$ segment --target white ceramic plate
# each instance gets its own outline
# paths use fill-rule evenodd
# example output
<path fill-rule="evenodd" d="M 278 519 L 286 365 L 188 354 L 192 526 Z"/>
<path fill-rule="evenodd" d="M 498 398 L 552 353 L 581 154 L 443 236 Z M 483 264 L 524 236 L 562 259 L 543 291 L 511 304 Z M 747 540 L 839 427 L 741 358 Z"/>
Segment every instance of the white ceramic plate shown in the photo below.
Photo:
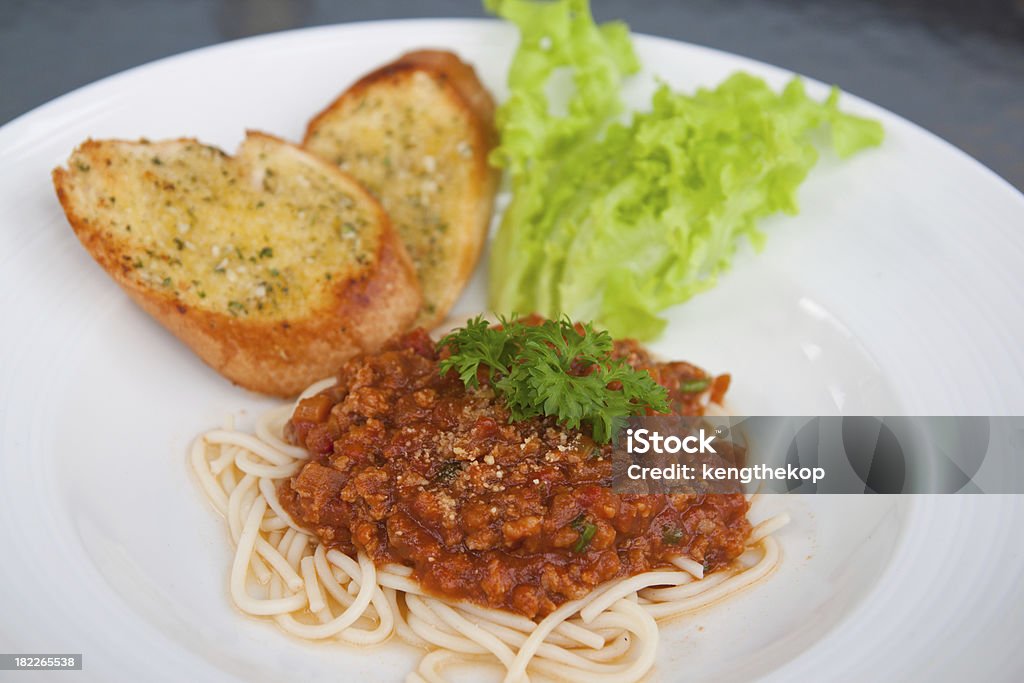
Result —
<path fill-rule="evenodd" d="M 297 140 L 307 119 L 359 75 L 411 48 L 427 45 L 453 49 L 473 63 L 499 98 L 516 35 L 509 26 L 477 21 L 408 21 L 329 27 L 273 35 L 200 50 L 133 70 L 69 94 L 0 129 L 0 500 L 0 652 L 84 652 L 85 670 L 61 680 L 397 680 L 412 666 L 417 653 L 398 644 L 365 650 L 299 642 L 234 610 L 228 601 L 226 531 L 191 481 L 184 450 L 195 434 L 234 412 L 246 419 L 269 402 L 229 385 L 133 306 L 78 245 L 55 200 L 48 174 L 84 138 L 192 135 L 231 150 L 249 126 Z M 734 374 L 732 403 L 739 412 L 806 414 L 1014 414 L 1024 409 L 1024 282 L 1024 197 L 963 153 L 886 111 L 847 96 L 846 107 L 881 119 L 888 130 L 885 145 L 839 165 L 827 152 L 801 192 L 802 215 L 765 221 L 769 245 L 759 257 L 744 249 L 718 288 L 673 311 L 657 352 Z M 1024 668 L 1018 637 L 1024 624 L 1023 561 L 1018 541 L 1024 513 L 1021 497 L 819 497 L 768 500 L 791 508 L 796 522 L 782 533 L 785 565 L 770 581 L 722 605 L 666 626 L 655 680 L 736 680 L 814 676 L 832 679 L 1017 678 Z M 652 72 L 681 88 L 713 84 L 735 69 L 747 69 L 780 86 L 788 74 L 772 67 L 711 50 L 650 37 L 636 38 L 647 71 L 629 86 L 629 98 L 640 108 L 652 88 Z M 483 267 L 455 311 L 458 318 L 483 309 Z"/>

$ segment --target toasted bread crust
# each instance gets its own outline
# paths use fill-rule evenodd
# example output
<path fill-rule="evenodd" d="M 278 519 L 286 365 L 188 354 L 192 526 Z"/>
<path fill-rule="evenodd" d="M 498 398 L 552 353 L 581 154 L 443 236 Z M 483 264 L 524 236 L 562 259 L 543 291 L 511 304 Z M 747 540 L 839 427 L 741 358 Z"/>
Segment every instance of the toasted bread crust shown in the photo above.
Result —
<path fill-rule="evenodd" d="M 419 310 L 421 298 L 414 270 L 380 205 L 354 181 L 331 164 L 325 164 L 295 146 L 268 135 L 250 132 L 249 137 L 269 141 L 336 176 L 339 182 L 369 208 L 381 230 L 374 254 L 368 264 L 335 283 L 317 309 L 298 316 L 284 315 L 277 319 L 238 318 L 221 310 L 210 310 L 194 302 L 185 302 L 171 292 L 139 282 L 123 258 L 124 244 L 113 237 L 110 228 L 90 218 L 81 185 L 69 168 L 56 168 L 52 175 L 57 195 L 70 224 L 84 247 L 137 304 L 192 349 L 205 362 L 228 379 L 248 389 L 281 397 L 293 396 L 313 382 L 336 372 L 344 361 L 361 352 L 378 349 L 388 338 L 408 328 Z M 143 144 L 88 140 L 74 154 L 97 154 L 110 144 Z M 168 148 L 183 144 L 199 144 L 193 139 L 182 139 L 148 144 Z"/>
<path fill-rule="evenodd" d="M 498 136 L 494 123 L 495 104 L 490 94 L 479 80 L 473 68 L 451 52 L 435 50 L 418 50 L 407 54 L 361 78 L 309 122 L 303 142 L 304 147 L 332 162 L 338 163 L 337 150 L 315 139 L 320 132 L 341 130 L 350 124 L 361 100 L 376 90 L 397 89 L 412 92 L 410 81 L 416 74 L 425 74 L 436 81 L 444 96 L 465 118 L 467 125 L 459 134 L 472 151 L 465 163 L 471 167 L 465 186 L 449 188 L 448 192 L 463 199 L 458 209 L 453 209 L 454 215 L 446 215 L 444 222 L 453 228 L 444 234 L 444 258 L 437 263 L 425 263 L 417 259 L 416 236 L 412 231 L 431 229 L 426 225 L 404 225 L 396 220 L 396 227 L 414 261 L 424 293 L 424 307 L 416 323 L 429 328 L 441 322 L 461 292 L 476 266 L 489 229 L 500 173 L 488 163 L 488 155 L 497 143 Z M 367 185 L 385 205 L 400 203 L 401 198 L 388 195 L 405 190 L 394 186 L 374 187 L 373 179 L 362 175 L 358 170 L 345 167 L 361 182 Z M 372 144 L 356 139 L 370 151 L 374 151 Z"/>

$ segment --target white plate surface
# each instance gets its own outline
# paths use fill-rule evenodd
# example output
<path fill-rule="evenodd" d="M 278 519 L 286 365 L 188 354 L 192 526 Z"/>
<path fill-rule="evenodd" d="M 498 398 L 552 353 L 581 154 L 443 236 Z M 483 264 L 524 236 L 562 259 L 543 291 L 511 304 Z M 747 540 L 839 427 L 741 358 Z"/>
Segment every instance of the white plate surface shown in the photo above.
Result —
<path fill-rule="evenodd" d="M 228 601 L 226 531 L 191 481 L 184 450 L 194 435 L 232 412 L 246 419 L 270 402 L 228 385 L 131 304 L 78 245 L 55 200 L 48 174 L 85 137 L 195 137 L 231 150 L 250 127 L 297 139 L 309 118 L 359 75 L 409 49 L 427 45 L 453 49 L 472 62 L 499 98 L 516 34 L 495 22 L 451 20 L 372 23 L 289 32 L 204 49 L 129 71 L 62 97 L 0 129 L 0 457 L 0 652 L 82 652 L 86 669 L 75 680 L 398 680 L 417 656 L 401 644 L 366 650 L 302 643 L 233 610 Z M 746 414 L 1019 414 L 1024 406 L 1024 281 L 1024 197 L 969 157 L 904 120 L 849 96 L 845 106 L 884 121 L 886 144 L 841 164 L 826 152 L 800 193 L 802 214 L 765 220 L 769 246 L 758 256 L 745 249 L 716 289 L 670 312 L 670 327 L 654 350 L 734 374 L 732 405 Z M 1019 635 L 1024 627 L 1024 559 L 1019 544 L 1024 497 L 819 497 L 768 500 L 791 509 L 796 522 L 781 533 L 786 563 L 769 581 L 712 610 L 666 625 L 655 680 L 788 680 L 797 676 L 852 680 L 1018 679 L 1024 670 Z M 642 108 L 657 74 L 680 89 L 714 84 L 736 69 L 747 69 L 781 86 L 788 73 L 714 50 L 642 36 L 636 45 L 647 70 L 627 88 L 631 103 Z M 483 310 L 483 267 L 453 314 L 462 317 Z"/>

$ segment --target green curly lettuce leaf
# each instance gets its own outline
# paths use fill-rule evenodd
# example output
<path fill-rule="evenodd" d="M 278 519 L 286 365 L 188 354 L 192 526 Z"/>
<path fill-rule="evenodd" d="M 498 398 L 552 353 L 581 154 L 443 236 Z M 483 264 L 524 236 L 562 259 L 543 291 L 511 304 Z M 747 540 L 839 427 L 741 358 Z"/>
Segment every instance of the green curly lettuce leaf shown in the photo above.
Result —
<path fill-rule="evenodd" d="M 832 146 L 841 158 L 882 142 L 881 124 L 839 111 L 837 89 L 823 102 L 812 100 L 796 77 L 778 94 L 757 77 L 738 72 L 713 89 L 701 89 L 690 95 L 659 86 L 648 110 L 621 124 L 623 81 L 639 67 L 625 24 L 595 24 L 587 0 L 486 0 L 487 8 L 518 26 L 521 38 L 509 72 L 510 97 L 497 114 L 502 139 L 491 160 L 508 171 L 513 194 L 490 255 L 489 305 L 497 312 L 534 311 L 546 316 L 595 321 L 614 335 L 649 339 L 660 333 L 665 323 L 657 313 L 715 285 L 717 275 L 729 267 L 735 247 L 743 237 L 759 249 L 765 239 L 756 222 L 771 213 L 797 213 L 796 191 L 819 156 L 811 138 L 824 126 L 830 130 Z M 568 76 L 568 103 L 553 102 L 552 85 Z"/>

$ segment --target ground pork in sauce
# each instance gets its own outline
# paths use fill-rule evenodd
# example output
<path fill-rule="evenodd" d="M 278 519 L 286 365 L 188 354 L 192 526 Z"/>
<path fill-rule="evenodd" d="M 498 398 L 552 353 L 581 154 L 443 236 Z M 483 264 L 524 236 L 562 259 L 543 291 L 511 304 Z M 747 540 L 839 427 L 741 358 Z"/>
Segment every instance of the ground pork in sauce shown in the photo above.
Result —
<path fill-rule="evenodd" d="M 279 495 L 287 511 L 328 545 L 350 554 L 362 549 L 379 565 L 396 562 L 413 568 L 415 577 L 429 592 L 535 617 L 545 616 L 566 600 L 580 598 L 599 583 L 665 566 L 670 558 L 684 554 L 714 571 L 740 555 L 750 531 L 743 494 L 691 495 L 613 495 L 610 446 L 597 446 L 584 432 L 561 428 L 551 418 L 509 423 L 508 410 L 485 383 L 478 389 L 467 389 L 454 373 L 441 377 L 434 343 L 423 330 L 415 330 L 381 352 L 354 358 L 341 369 L 336 386 L 301 402 L 285 430 L 290 441 L 308 448 L 312 457 L 295 476 L 281 484 Z M 673 412 L 684 415 L 701 415 L 700 394 L 683 392 L 680 386 L 708 377 L 701 369 L 683 362 L 657 363 L 634 341 L 615 342 L 615 355 L 648 372 L 669 391 Z M 719 401 L 728 385 L 728 376 L 715 377 L 707 391 Z"/>

